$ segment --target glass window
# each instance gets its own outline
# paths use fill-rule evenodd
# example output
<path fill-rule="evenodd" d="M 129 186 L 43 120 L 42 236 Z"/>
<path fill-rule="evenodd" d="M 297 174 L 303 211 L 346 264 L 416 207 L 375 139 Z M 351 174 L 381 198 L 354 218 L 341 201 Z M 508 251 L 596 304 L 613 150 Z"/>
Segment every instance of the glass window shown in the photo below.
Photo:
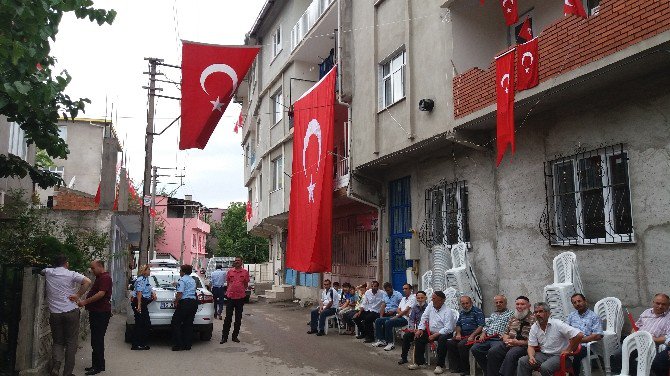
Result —
<path fill-rule="evenodd" d="M 280 156 L 272 161 L 272 190 L 274 191 L 279 190 L 283 188 L 283 156 Z"/>
<path fill-rule="evenodd" d="M 453 183 L 443 183 L 431 188 L 426 191 L 427 231 L 429 242 L 433 245 L 439 244 L 448 246 L 462 242 L 469 242 L 468 207 L 468 193 L 466 181 L 460 181 Z"/>
<path fill-rule="evenodd" d="M 405 52 L 403 51 L 386 62 L 381 64 L 380 70 L 381 76 L 380 88 L 381 96 L 381 107 L 385 108 L 404 98 L 405 94 L 404 84 L 405 80 Z"/>
<path fill-rule="evenodd" d="M 281 52 L 282 48 L 281 26 L 276 29 L 276 30 L 272 37 L 272 47 L 273 57 L 275 57 Z"/>
<path fill-rule="evenodd" d="M 25 160 L 27 159 L 27 149 L 28 149 L 26 141 L 25 132 L 18 123 L 13 122 L 9 124 L 9 145 L 8 152 Z"/>
<path fill-rule="evenodd" d="M 273 124 L 276 124 L 283 119 L 284 106 L 283 105 L 283 98 L 281 88 L 271 97 L 272 107 Z"/>

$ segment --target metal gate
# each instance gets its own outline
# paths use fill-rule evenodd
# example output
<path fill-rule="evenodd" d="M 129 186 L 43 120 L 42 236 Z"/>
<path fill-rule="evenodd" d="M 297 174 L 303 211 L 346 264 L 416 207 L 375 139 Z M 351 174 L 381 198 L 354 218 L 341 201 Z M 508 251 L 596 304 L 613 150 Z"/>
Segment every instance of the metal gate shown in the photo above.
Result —
<path fill-rule="evenodd" d="M 16 355 L 21 305 L 23 274 L 23 267 L 12 265 L 0 265 L 0 375 L 13 375 L 15 367 Z"/>
<path fill-rule="evenodd" d="M 398 291 L 402 290 L 402 285 L 406 283 L 406 270 L 408 266 L 408 262 L 405 258 L 405 239 L 411 238 L 410 227 L 411 229 L 411 206 L 410 183 L 410 177 L 408 176 L 403 178 L 390 182 L 389 189 L 389 197 L 390 245 L 390 263 L 391 281 L 394 288 Z"/>

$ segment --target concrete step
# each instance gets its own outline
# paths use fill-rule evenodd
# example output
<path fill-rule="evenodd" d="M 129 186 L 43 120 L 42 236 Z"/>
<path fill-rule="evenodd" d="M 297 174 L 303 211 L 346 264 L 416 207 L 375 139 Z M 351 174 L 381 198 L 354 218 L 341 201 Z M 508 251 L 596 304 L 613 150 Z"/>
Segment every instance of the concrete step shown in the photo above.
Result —
<path fill-rule="evenodd" d="M 272 286 L 272 290 L 266 290 L 264 294 L 258 295 L 258 302 L 264 302 L 271 303 L 275 302 L 292 301 L 294 297 L 293 290 L 293 286 L 287 285 L 279 285 L 277 286 Z"/>

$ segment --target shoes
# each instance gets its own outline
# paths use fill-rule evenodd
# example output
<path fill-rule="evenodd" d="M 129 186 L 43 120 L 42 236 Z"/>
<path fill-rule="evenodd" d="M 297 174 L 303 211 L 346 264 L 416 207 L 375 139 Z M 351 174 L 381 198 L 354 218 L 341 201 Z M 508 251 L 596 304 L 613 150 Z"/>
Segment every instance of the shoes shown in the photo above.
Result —
<path fill-rule="evenodd" d="M 400 359 L 402 360 L 398 361 L 398 364 L 401 365 L 408 363 L 409 362 L 405 359 Z"/>
<path fill-rule="evenodd" d="M 173 351 L 182 351 L 183 349 L 182 347 L 178 346 L 174 346 L 170 349 Z"/>
<path fill-rule="evenodd" d="M 238 343 L 241 341 L 239 339 L 235 337 L 236 338 L 232 338 L 232 341 Z"/>
<path fill-rule="evenodd" d="M 319 332 L 311 330 L 306 333 L 308 334 L 316 334 Z"/>
<path fill-rule="evenodd" d="M 363 339 L 366 337 L 362 335 L 358 335 L 354 338 L 359 339 Z"/>
<path fill-rule="evenodd" d="M 394 344 L 388 344 L 385 348 L 384 346 L 384 351 L 390 351 L 394 349 L 395 348 Z"/>
<path fill-rule="evenodd" d="M 325 334 L 325 332 L 324 331 L 320 331 L 315 335 L 318 336 L 324 336 Z"/>
<path fill-rule="evenodd" d="M 85 371 L 91 371 L 96 369 L 96 368 L 92 366 L 91 367 L 87 367 L 86 366 Z M 103 367 L 98 369 L 101 371 L 105 371 L 105 368 Z"/>
<path fill-rule="evenodd" d="M 365 338 L 364 343 L 373 343 L 374 341 L 374 339 L 366 339 Z"/>
<path fill-rule="evenodd" d="M 151 348 L 148 346 L 133 346 L 132 345 L 131 350 L 148 350 Z"/>
<path fill-rule="evenodd" d="M 227 342 L 227 338 L 222 338 L 220 342 L 220 344 L 223 344 Z"/>
<path fill-rule="evenodd" d="M 414 364 L 412 364 L 408 366 L 408 369 L 411 370 L 417 370 L 425 367 L 423 366 L 425 365 Z"/>
<path fill-rule="evenodd" d="M 388 344 L 387 343 L 386 341 L 379 341 L 379 344 L 378 342 L 377 347 L 384 347 Z"/>
<path fill-rule="evenodd" d="M 182 350 L 185 351 L 190 351 L 191 349 L 190 345 L 189 347 L 183 347 Z"/>
<path fill-rule="evenodd" d="M 436 366 L 436 368 L 434 370 L 434 374 L 442 374 L 444 371 L 442 367 L 440 366 Z"/>
<path fill-rule="evenodd" d="M 85 375 L 94 375 L 98 374 L 103 371 L 101 370 L 96 369 L 92 369 L 87 371 L 86 370 Z"/>

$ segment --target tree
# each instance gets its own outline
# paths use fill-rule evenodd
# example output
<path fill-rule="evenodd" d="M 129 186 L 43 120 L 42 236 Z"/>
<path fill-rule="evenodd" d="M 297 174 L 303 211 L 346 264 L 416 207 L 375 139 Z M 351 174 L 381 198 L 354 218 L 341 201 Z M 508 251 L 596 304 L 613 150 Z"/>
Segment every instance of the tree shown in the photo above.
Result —
<path fill-rule="evenodd" d="M 50 54 L 50 42 L 55 40 L 59 25 L 65 13 L 74 12 L 77 18 L 95 21 L 100 25 L 112 23 L 116 15 L 114 10 L 105 10 L 93 8 L 93 0 L 34 0 L 30 1 L 0 0 L 0 73 L 0 115 L 5 115 L 9 121 L 18 123 L 25 132 L 28 144 L 34 144 L 52 158 L 66 159 L 69 152 L 66 142 L 59 137 L 58 118 L 74 119 L 90 100 L 83 98 L 74 100 L 64 93 L 72 77 L 66 71 L 56 74 L 52 71 L 56 60 Z M 17 156 L 0 154 L 0 178 L 30 176 L 33 182 L 43 189 L 63 182 L 59 175 L 49 171 L 39 163 L 32 165 Z"/>
<path fill-rule="evenodd" d="M 241 256 L 246 263 L 258 263 L 267 262 L 269 256 L 267 239 L 251 235 L 247 232 L 247 228 L 245 220 L 246 208 L 246 203 L 234 202 L 228 208 L 225 216 L 222 221 L 213 225 L 211 230 L 214 237 L 218 238 L 218 248 L 214 252 L 214 256 L 231 256 L 229 257 Z"/>

